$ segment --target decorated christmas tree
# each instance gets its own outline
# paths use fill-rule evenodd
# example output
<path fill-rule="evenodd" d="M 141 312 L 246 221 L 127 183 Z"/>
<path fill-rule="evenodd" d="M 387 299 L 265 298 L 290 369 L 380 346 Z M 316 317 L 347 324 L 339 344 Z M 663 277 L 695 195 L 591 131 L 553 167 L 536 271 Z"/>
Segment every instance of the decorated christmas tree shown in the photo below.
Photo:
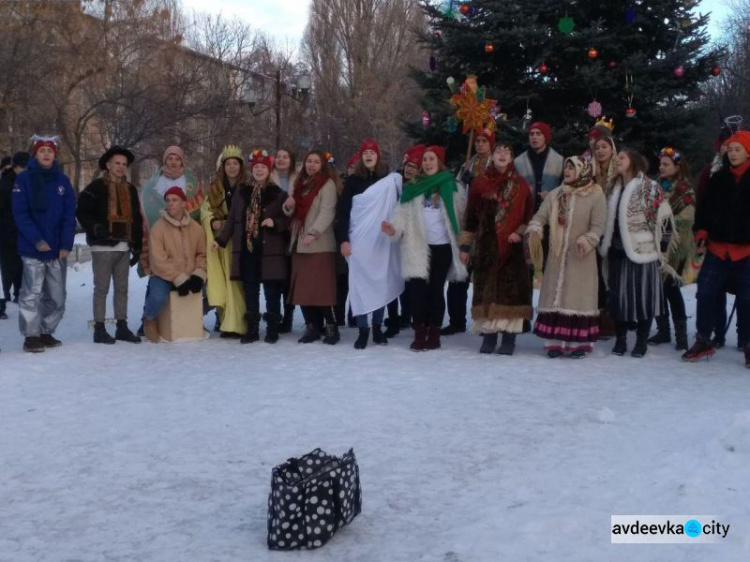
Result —
<path fill-rule="evenodd" d="M 554 132 L 553 145 L 566 155 L 580 153 L 587 148 L 587 132 L 601 114 L 614 118 L 616 139 L 651 156 L 666 144 L 677 145 L 696 161 L 702 159 L 708 149 L 698 130 L 702 118 L 718 121 L 718 116 L 705 116 L 700 105 L 701 85 L 721 72 L 722 51 L 710 48 L 707 32 L 708 15 L 698 14 L 695 0 L 538 0 L 532 3 L 510 0 L 474 0 L 462 3 L 446 0 L 438 3 L 427 1 L 423 4 L 432 28 L 422 36 L 430 56 L 430 71 L 415 71 L 415 77 L 424 91 L 422 122 L 407 125 L 410 133 L 421 141 L 445 143 L 454 162 L 466 149 L 466 138 L 449 118 L 456 111 L 449 103 L 451 92 L 447 83 L 461 84 L 467 75 L 476 75 L 478 83 L 486 87 L 485 97 L 498 101 L 494 113 L 498 129 L 522 146 L 529 122 L 540 120 L 550 123 Z"/>

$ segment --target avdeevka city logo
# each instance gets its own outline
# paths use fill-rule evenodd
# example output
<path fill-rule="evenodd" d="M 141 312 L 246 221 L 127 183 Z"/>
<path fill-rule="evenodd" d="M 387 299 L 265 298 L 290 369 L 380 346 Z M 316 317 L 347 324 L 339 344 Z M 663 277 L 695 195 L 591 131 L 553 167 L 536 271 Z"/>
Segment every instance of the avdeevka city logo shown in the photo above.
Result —
<path fill-rule="evenodd" d="M 700 522 L 694 519 L 691 519 L 685 523 L 684 530 L 686 535 L 693 538 L 702 535 L 702 526 Z"/>

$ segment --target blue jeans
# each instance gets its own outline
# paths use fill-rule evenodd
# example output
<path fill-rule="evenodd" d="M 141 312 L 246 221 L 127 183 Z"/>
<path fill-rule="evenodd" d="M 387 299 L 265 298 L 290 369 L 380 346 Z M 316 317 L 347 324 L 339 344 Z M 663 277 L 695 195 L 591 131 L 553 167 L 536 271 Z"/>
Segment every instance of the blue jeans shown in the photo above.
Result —
<path fill-rule="evenodd" d="M 172 283 L 154 275 L 151 275 L 148 283 L 144 307 L 144 319 L 151 320 L 156 319 L 159 314 L 167 303 L 173 286 Z"/>
<path fill-rule="evenodd" d="M 709 341 L 715 329 L 718 335 L 724 332 L 724 326 L 719 326 L 717 322 L 720 317 L 719 308 L 723 301 L 723 297 L 728 281 L 732 280 L 736 293 L 737 322 L 739 326 L 747 326 L 750 321 L 750 257 L 734 262 L 729 259 L 722 259 L 708 252 L 698 277 L 697 305 L 697 320 L 696 325 L 698 333 Z"/>
<path fill-rule="evenodd" d="M 385 306 L 372 312 L 372 325 L 382 325 L 385 311 Z M 363 315 L 358 315 L 356 319 L 358 328 L 368 328 L 368 314 Z"/>

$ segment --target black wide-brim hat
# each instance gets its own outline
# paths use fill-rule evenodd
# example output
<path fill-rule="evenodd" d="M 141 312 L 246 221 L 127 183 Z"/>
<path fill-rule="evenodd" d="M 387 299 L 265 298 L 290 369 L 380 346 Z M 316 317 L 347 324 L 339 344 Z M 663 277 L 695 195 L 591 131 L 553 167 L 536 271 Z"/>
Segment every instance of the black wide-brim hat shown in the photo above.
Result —
<path fill-rule="evenodd" d="M 129 166 L 132 164 L 135 158 L 134 154 L 130 151 L 124 148 L 114 145 L 107 150 L 99 159 L 99 168 L 102 170 L 106 170 L 106 164 L 113 156 L 117 155 L 121 155 L 126 157 L 128 165 Z"/>

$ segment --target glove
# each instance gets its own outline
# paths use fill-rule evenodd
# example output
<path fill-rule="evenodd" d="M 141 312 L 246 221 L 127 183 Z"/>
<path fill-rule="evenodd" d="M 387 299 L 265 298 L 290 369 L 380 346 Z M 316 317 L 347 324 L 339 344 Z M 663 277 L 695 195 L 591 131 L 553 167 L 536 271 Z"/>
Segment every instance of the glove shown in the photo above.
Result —
<path fill-rule="evenodd" d="M 181 285 L 177 286 L 173 284 L 174 288 L 177 292 L 179 296 L 186 296 L 189 294 L 190 290 L 190 279 L 188 279 L 188 280 L 182 283 Z"/>
<path fill-rule="evenodd" d="M 189 291 L 193 293 L 198 293 L 202 291 L 203 287 L 203 279 L 196 275 L 191 275 L 191 276 L 185 284 L 185 285 L 189 285 Z"/>
<path fill-rule="evenodd" d="M 110 233 L 108 228 L 101 224 L 95 224 L 93 227 L 93 235 L 94 239 L 98 240 L 102 240 L 110 237 Z"/>

